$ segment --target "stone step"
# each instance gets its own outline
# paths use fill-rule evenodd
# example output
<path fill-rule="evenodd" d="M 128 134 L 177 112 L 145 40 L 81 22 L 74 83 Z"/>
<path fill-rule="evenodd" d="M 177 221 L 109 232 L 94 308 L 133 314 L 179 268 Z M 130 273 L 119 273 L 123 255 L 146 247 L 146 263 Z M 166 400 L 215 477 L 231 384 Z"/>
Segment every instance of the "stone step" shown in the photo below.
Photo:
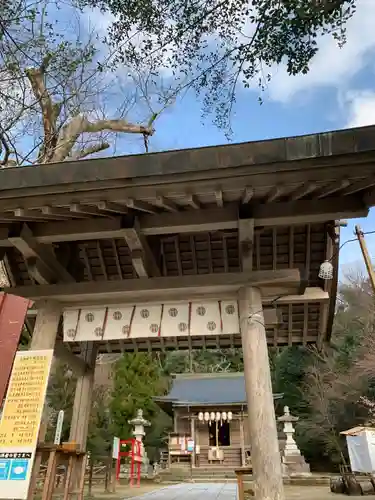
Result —
<path fill-rule="evenodd" d="M 222 470 L 220 474 L 203 474 L 197 473 L 190 477 L 190 475 L 182 474 L 165 474 L 160 476 L 161 482 L 169 482 L 173 483 L 178 482 L 185 482 L 202 483 L 206 482 L 213 483 L 236 483 L 235 474 L 229 472 L 224 475 Z M 325 486 L 330 484 L 331 475 L 312 475 L 310 476 L 300 476 L 284 478 L 284 484 L 292 486 Z M 250 476 L 244 478 L 244 483 L 252 483 L 252 477 Z"/>

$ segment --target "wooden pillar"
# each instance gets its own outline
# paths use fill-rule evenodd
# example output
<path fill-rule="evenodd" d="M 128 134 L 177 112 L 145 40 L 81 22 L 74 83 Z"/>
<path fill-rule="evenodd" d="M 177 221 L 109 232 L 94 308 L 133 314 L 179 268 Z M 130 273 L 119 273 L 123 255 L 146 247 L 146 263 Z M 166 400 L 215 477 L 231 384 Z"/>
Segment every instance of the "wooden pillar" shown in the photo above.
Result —
<path fill-rule="evenodd" d="M 191 433 L 191 437 L 194 443 L 193 451 L 192 452 L 191 456 L 192 468 L 195 468 L 195 461 L 196 463 L 195 456 L 196 456 L 195 449 L 196 444 L 195 439 L 195 420 L 193 415 L 190 416 Z"/>
<path fill-rule="evenodd" d="M 175 408 L 174 410 L 173 419 L 173 427 L 174 433 L 177 433 L 178 429 L 178 412 Z"/>
<path fill-rule="evenodd" d="M 283 482 L 275 413 L 265 328 L 260 290 L 252 287 L 247 287 L 239 290 L 239 307 L 243 354 L 246 392 L 247 396 L 249 436 L 251 441 L 252 464 L 255 483 L 255 499 L 260 500 L 284 500 Z"/>
<path fill-rule="evenodd" d="M 243 468 L 246 464 L 245 453 L 245 449 L 244 430 L 244 422 L 243 413 L 241 413 L 240 420 L 239 419 L 240 431 L 240 436 L 241 456 L 241 465 Z"/>
<path fill-rule="evenodd" d="M 44 350 L 54 349 L 56 341 L 57 334 L 61 313 L 61 306 L 57 303 L 45 301 L 38 303 L 38 312 L 30 346 L 30 350 Z"/>
<path fill-rule="evenodd" d="M 30 346 L 30 350 L 47 350 L 54 349 L 61 315 L 61 307 L 59 304 L 47 301 L 38 303 L 38 311 L 36 321 Z M 29 487 L 28 500 L 33 499 L 41 462 L 42 454 L 37 452 L 34 463 Z M 39 432 L 38 441 L 43 442 L 46 436 L 48 415 L 47 412 L 43 412 L 42 420 Z"/>
<path fill-rule="evenodd" d="M 87 371 L 78 377 L 75 394 L 69 440 L 78 443 L 83 451 L 86 449 L 89 421 L 91 409 L 93 386 L 94 388 L 94 380 L 95 364 L 97 353 L 97 346 L 92 342 L 87 342 L 82 345 L 83 357 L 89 367 Z"/>

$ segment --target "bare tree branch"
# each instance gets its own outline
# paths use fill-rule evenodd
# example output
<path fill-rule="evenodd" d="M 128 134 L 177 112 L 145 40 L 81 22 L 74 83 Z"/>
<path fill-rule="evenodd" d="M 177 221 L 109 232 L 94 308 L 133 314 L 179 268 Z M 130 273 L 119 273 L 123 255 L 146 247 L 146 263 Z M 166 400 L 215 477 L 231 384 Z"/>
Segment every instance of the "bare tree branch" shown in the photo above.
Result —
<path fill-rule="evenodd" d="M 4 156 L 0 163 L 1 166 L 5 166 L 8 164 L 10 153 L 11 155 L 11 150 L 8 144 L 7 138 L 5 136 L 4 132 L 0 126 L 0 139 L 1 143 L 0 152 L 1 153 L 3 148 L 4 152 Z"/>
<path fill-rule="evenodd" d="M 45 84 L 45 72 L 50 59 L 46 57 L 38 69 L 32 68 L 26 69 L 26 74 L 30 82 L 34 95 L 40 106 L 42 113 L 44 133 L 44 143 L 41 149 L 39 159 L 40 163 L 46 163 L 51 160 L 57 139 L 56 128 L 56 122 L 61 111 L 62 103 L 56 103 L 54 104 L 48 91 Z"/>
<path fill-rule="evenodd" d="M 90 155 L 104 150 L 109 148 L 110 144 L 107 142 L 100 142 L 102 143 L 95 144 L 84 149 L 78 150 L 79 151 L 74 151 L 71 156 L 67 157 L 66 160 L 73 161 L 77 160 L 82 159 Z"/>
<path fill-rule="evenodd" d="M 150 136 L 154 133 L 154 129 L 147 126 L 130 123 L 125 120 L 117 119 L 104 119 L 91 122 L 85 115 L 78 115 L 70 120 L 61 130 L 57 141 L 55 149 L 50 161 L 54 163 L 64 161 L 67 156 L 69 156 L 80 135 L 86 133 L 96 133 L 106 131 L 111 131 L 132 134 L 140 134 Z"/>

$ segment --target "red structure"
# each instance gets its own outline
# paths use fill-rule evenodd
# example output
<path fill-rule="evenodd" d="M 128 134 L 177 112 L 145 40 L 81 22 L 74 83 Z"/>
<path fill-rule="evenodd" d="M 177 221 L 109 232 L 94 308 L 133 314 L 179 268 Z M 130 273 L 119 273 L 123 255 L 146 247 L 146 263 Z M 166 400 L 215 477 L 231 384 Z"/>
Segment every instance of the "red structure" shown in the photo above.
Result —
<path fill-rule="evenodd" d="M 141 468 L 142 459 L 141 454 L 141 444 L 138 440 L 133 438 L 133 439 L 124 440 L 120 440 L 120 444 L 116 467 L 116 480 L 119 481 L 120 474 L 121 458 L 130 457 L 130 467 L 129 482 L 130 486 L 133 486 L 135 476 L 137 481 L 135 485 L 140 486 Z M 121 451 L 124 445 L 127 449 L 126 451 Z"/>
<path fill-rule="evenodd" d="M 1 354 L 0 375 L 0 406 L 5 396 L 8 382 L 11 372 L 15 355 L 17 350 L 27 311 L 30 301 L 18 296 L 0 293 L 0 350 Z"/>

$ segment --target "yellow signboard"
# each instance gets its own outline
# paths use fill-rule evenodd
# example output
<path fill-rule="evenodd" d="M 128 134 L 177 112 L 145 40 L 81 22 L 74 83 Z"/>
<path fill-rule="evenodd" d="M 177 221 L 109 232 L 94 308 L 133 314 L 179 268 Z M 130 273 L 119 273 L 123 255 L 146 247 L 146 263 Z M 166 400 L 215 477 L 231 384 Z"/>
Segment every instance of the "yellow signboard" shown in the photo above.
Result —
<path fill-rule="evenodd" d="M 6 399 L 0 424 L 0 449 L 19 448 L 35 448 L 37 443 L 39 428 L 43 410 L 45 396 L 53 353 L 52 349 L 43 351 L 26 351 L 18 352 L 15 359 Z"/>

